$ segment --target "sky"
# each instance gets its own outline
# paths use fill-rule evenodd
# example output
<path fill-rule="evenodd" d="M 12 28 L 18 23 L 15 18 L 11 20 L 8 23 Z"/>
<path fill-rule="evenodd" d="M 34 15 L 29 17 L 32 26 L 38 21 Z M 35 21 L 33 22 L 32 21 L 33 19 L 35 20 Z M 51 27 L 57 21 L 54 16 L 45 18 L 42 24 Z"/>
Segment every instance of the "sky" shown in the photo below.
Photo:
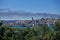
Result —
<path fill-rule="evenodd" d="M 18 11 L 23 11 L 36 13 L 47 13 L 56 14 L 60 14 L 60 0 L 0 0 L 0 9 L 7 9 L 8 10 L 9 9 L 15 11 L 13 10 Z"/>
<path fill-rule="evenodd" d="M 40 12 L 45 13 L 43 12 L 52 13 L 58 13 L 59 15 L 60 11 L 60 0 L 0 0 L 0 9 L 6 9 L 17 10 L 21 11 L 19 10 L 23 11 L 32 12 Z"/>

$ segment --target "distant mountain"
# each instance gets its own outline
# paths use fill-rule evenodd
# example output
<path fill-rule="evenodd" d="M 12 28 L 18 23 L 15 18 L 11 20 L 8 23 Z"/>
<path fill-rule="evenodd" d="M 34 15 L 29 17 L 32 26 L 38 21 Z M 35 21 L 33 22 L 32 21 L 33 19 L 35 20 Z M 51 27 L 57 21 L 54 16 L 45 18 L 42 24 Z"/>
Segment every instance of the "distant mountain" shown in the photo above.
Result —
<path fill-rule="evenodd" d="M 59 14 L 55 14 L 47 13 L 34 13 L 21 11 L 13 11 L 9 9 L 0 9 L 0 16 L 15 16 L 13 15 L 17 16 L 15 15 L 20 16 L 43 16 L 50 17 L 48 16 L 52 17 L 51 16 L 55 17 L 59 17 L 60 15 Z"/>

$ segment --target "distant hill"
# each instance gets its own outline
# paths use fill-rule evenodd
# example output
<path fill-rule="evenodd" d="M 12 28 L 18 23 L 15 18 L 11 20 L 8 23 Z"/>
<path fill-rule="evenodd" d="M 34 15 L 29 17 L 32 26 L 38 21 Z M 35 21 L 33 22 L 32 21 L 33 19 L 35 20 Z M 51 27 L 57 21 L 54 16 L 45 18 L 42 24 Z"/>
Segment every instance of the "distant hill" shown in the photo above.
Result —
<path fill-rule="evenodd" d="M 51 16 L 54 17 L 59 17 L 60 15 L 59 14 L 55 14 L 47 13 L 34 13 L 30 12 L 18 11 L 13 11 L 9 9 L 0 9 L 0 16 L 15 16 L 13 15 L 17 16 L 15 15 L 20 16 L 40 16 L 51 17 Z"/>

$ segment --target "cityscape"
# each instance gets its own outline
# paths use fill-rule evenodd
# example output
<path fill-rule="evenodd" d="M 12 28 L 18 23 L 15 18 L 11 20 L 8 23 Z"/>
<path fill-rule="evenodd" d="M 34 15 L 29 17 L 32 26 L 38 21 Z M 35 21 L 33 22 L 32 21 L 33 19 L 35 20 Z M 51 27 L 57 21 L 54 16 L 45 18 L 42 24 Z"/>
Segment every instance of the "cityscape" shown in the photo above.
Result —
<path fill-rule="evenodd" d="M 0 40 L 60 40 L 60 0 L 0 0 Z"/>
<path fill-rule="evenodd" d="M 45 24 L 49 26 L 50 24 L 50 26 L 53 25 L 54 25 L 54 23 L 60 18 L 52 18 L 54 17 L 47 18 L 35 19 L 32 17 L 31 20 L 7 20 L 3 21 L 3 25 L 7 25 L 14 26 L 20 27 L 19 26 L 25 27 L 29 26 L 27 27 L 33 26 L 37 26 L 43 24 L 41 25 L 45 25 Z"/>

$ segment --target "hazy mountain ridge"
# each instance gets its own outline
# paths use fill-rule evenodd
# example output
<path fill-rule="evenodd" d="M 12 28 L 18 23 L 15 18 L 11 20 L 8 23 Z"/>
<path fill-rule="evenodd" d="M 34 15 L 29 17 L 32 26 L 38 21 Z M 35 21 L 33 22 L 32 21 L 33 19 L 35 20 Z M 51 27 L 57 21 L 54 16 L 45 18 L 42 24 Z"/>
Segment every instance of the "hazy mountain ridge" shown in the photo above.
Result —
<path fill-rule="evenodd" d="M 13 15 L 22 16 L 44 16 L 49 17 L 47 16 L 59 17 L 60 15 L 59 14 L 55 14 L 47 13 L 37 13 L 27 12 L 21 11 L 23 12 L 19 11 L 12 11 L 9 9 L 0 9 L 0 16 L 12 16 L 10 15 L 15 16 Z"/>

